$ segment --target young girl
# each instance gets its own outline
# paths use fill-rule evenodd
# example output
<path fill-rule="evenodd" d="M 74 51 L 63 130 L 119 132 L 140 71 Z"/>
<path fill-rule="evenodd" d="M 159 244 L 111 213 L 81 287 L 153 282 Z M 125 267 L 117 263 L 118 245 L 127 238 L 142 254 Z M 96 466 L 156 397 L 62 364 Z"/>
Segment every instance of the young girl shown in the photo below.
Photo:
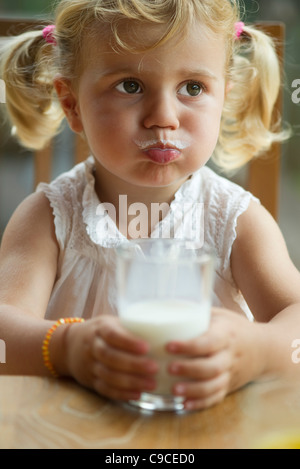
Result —
<path fill-rule="evenodd" d="M 291 359 L 291 344 L 300 334 L 298 318 L 300 311 L 300 276 L 290 259 L 282 236 L 274 220 L 252 195 L 213 172 L 205 166 L 212 155 L 222 168 L 237 168 L 284 137 L 270 128 L 272 112 L 280 84 L 279 67 L 271 40 L 262 33 L 239 22 L 239 8 L 236 0 L 62 0 L 58 7 L 54 26 L 12 38 L 2 52 L 0 77 L 6 81 L 8 113 L 18 139 L 28 148 L 41 148 L 58 130 L 64 115 L 74 132 L 81 134 L 88 143 L 92 157 L 49 185 L 43 184 L 15 211 L 3 237 L 0 258 L 0 334 L 6 345 L 6 364 L 1 364 L 0 373 L 67 376 L 109 398 L 120 400 L 138 399 L 142 391 L 155 389 L 156 364 L 148 356 L 148 344 L 124 330 L 115 314 L 114 277 L 114 257 L 116 244 L 128 241 L 134 214 L 129 208 L 138 203 L 146 207 L 148 216 L 139 222 L 148 228 L 147 236 L 166 235 L 165 226 L 172 223 L 172 237 L 182 228 L 174 207 L 188 202 L 190 218 L 199 202 L 204 204 L 204 244 L 214 248 L 217 255 L 216 278 L 211 326 L 206 334 L 192 341 L 168 343 L 167 348 L 174 358 L 168 371 L 179 379 L 172 392 L 184 397 L 186 409 L 201 409 L 220 402 L 225 395 L 253 380 L 296 372 Z M 116 209 L 116 223 L 101 229 L 101 204 L 110 204 Z M 151 207 L 154 203 L 169 207 L 157 227 L 151 218 Z"/>

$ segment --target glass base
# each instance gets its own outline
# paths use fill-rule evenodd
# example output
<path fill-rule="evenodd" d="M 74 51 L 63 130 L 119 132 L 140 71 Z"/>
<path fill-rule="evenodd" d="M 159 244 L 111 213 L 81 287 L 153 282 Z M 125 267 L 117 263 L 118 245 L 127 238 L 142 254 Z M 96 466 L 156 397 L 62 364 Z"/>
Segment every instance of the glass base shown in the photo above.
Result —
<path fill-rule="evenodd" d="M 181 413 L 186 412 L 184 405 L 184 399 L 181 397 L 177 397 L 170 395 L 162 395 L 146 393 L 142 393 L 140 400 L 132 400 L 128 402 L 129 405 L 134 407 L 143 411 L 154 412 L 158 411 L 159 412 L 170 412 Z"/>

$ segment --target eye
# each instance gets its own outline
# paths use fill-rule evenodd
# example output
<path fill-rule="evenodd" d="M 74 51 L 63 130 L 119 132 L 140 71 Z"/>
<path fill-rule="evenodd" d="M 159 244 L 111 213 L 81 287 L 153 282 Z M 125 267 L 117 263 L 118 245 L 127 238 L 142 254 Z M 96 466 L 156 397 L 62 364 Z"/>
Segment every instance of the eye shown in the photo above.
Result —
<path fill-rule="evenodd" d="M 126 80 L 124 81 L 123 81 L 118 85 L 116 87 L 117 90 L 122 93 L 129 94 L 137 94 L 141 93 L 142 89 L 140 85 L 137 81 L 133 80 Z"/>
<path fill-rule="evenodd" d="M 199 96 L 203 93 L 204 89 L 204 86 L 201 84 L 197 82 L 188 82 L 190 83 L 186 83 L 183 87 L 180 88 L 179 93 L 180 94 L 186 96 L 195 97 Z"/>

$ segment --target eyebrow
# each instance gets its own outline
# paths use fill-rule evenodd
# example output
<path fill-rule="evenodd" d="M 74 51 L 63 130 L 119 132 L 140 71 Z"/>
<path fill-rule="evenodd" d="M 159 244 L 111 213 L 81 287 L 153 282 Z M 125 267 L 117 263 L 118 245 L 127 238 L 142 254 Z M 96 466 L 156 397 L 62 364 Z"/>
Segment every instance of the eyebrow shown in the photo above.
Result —
<path fill-rule="evenodd" d="M 134 72 L 132 69 L 126 68 L 122 68 L 118 69 L 108 69 L 100 72 L 99 75 L 100 78 L 104 78 L 117 75 L 133 75 L 131 74 L 136 73 L 138 72 Z"/>
<path fill-rule="evenodd" d="M 216 75 L 209 70 L 205 68 L 197 68 L 195 69 L 185 69 L 181 71 L 178 72 L 182 74 L 183 75 L 189 76 L 198 75 L 203 76 L 216 80 L 218 79 Z"/>

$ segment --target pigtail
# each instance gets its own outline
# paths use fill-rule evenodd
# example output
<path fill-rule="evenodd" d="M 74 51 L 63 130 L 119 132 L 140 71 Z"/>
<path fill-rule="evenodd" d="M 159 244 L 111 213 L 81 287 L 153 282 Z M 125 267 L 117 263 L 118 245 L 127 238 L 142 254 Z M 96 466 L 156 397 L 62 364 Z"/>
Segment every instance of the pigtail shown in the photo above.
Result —
<path fill-rule="evenodd" d="M 281 142 L 289 137 L 288 131 L 281 131 L 280 115 L 274 126 L 273 117 L 273 112 L 278 96 L 281 84 L 281 69 L 273 40 L 264 33 L 252 27 L 245 27 L 243 34 L 240 39 L 234 41 L 234 53 L 229 73 L 228 90 L 223 113 L 219 143 L 214 156 L 216 163 L 226 171 L 234 170 L 244 165 L 254 158 L 269 150 L 274 142 Z"/>
<path fill-rule="evenodd" d="M 12 132 L 26 148 L 35 150 L 43 148 L 53 137 L 58 131 L 64 116 L 63 112 L 55 95 L 53 86 L 54 70 L 53 45 L 46 43 L 41 31 L 32 31 L 6 39 L 4 45 L 0 50 L 0 77 L 4 80 L 6 87 L 6 108 L 8 119 L 12 127 Z"/>

